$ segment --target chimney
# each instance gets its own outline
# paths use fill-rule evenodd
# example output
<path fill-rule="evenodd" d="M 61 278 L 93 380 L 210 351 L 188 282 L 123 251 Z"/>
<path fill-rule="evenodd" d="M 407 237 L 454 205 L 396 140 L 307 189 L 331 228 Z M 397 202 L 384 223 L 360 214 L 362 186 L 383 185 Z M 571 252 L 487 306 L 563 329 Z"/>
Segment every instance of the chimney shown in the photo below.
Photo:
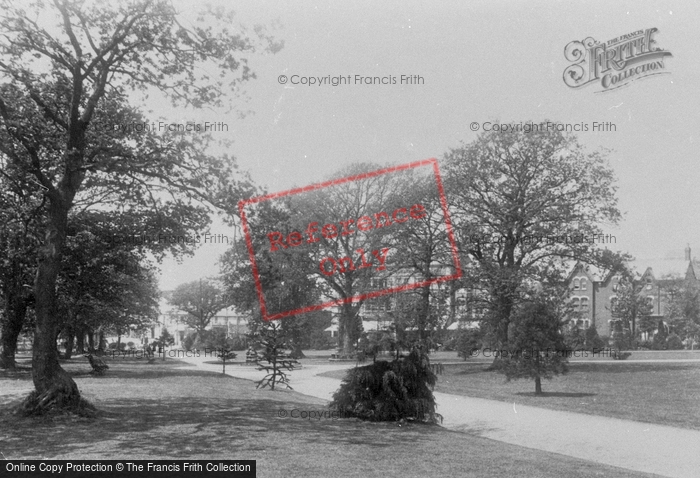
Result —
<path fill-rule="evenodd" d="M 687 261 L 691 261 L 691 249 L 689 245 L 689 243 L 685 249 L 685 260 Z"/>

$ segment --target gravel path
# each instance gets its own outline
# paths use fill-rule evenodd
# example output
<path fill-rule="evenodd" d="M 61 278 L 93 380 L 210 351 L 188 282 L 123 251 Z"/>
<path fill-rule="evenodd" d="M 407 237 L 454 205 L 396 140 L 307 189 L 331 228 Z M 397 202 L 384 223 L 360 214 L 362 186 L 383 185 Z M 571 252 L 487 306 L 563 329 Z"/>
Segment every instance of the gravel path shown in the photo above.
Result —
<path fill-rule="evenodd" d="M 440 393 L 435 392 L 438 410 L 444 417 L 444 427 L 512 444 L 556 453 L 632 470 L 672 477 L 700 478 L 700 431 L 690 430 L 625 420 L 552 410 L 491 400 Z M 310 364 L 299 370 L 289 372 L 291 384 L 295 391 L 329 401 L 341 382 L 337 379 L 316 376 L 322 373 L 350 368 L 355 363 L 336 363 L 332 364 Z M 226 368 L 227 375 L 258 381 L 263 374 L 253 367 L 232 365 Z M 184 359 L 204 370 L 221 371 L 221 366 L 202 363 L 202 358 Z"/>

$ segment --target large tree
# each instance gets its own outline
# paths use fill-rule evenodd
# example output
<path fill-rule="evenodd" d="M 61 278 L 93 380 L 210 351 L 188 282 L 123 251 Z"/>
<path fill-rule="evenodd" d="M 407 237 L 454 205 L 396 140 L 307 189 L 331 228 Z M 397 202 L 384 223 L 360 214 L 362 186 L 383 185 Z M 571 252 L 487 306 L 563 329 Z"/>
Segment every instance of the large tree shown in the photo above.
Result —
<path fill-rule="evenodd" d="M 84 213 L 71 221 L 62 270 L 57 281 L 58 305 L 62 320 L 60 324 L 66 343 L 66 356 L 71 357 L 75 336 L 79 337 L 79 351 L 83 352 L 82 339 L 86 333 L 113 331 L 120 337 L 130 328 L 138 329 L 146 327 L 156 320 L 159 294 L 154 268 L 145 255 L 147 249 L 141 245 L 111 240 L 103 234 L 110 228 L 100 227 L 98 221 L 106 219 L 107 215 L 98 213 L 92 214 Z"/>
<path fill-rule="evenodd" d="M 308 255 L 305 251 L 291 248 L 276 252 L 274 261 L 270 256 L 266 226 L 273 224 L 277 227 L 288 228 L 291 217 L 288 210 L 277 207 L 269 202 L 264 202 L 254 212 L 250 211 L 247 217 L 251 242 L 255 250 L 260 252 L 257 262 L 257 268 L 261 284 L 265 292 L 265 300 L 270 315 L 285 311 L 294 310 L 319 302 L 320 298 L 320 288 L 313 272 L 309 270 Z M 235 242 L 222 258 L 221 263 L 223 276 L 228 294 L 236 308 L 250 313 L 249 328 L 253 336 L 257 336 L 263 324 L 258 295 L 251 271 L 251 265 L 245 239 Z M 286 336 L 294 358 L 303 358 L 302 344 L 310 344 L 310 334 L 317 330 L 325 315 L 321 310 L 287 317 L 282 320 L 280 332 Z"/>
<path fill-rule="evenodd" d="M 212 279 L 201 279 L 180 285 L 173 292 L 169 300 L 172 305 L 186 314 L 182 319 L 183 323 L 196 330 L 201 335 L 210 324 L 213 317 L 222 310 L 232 305 L 230 297 L 223 285 L 216 280 Z"/>
<path fill-rule="evenodd" d="M 617 348 L 629 348 L 633 347 L 632 341 L 642 332 L 649 332 L 655 328 L 657 322 L 651 316 L 653 312 L 653 304 L 644 293 L 646 284 L 635 280 L 631 271 L 624 271 L 617 285 L 616 298 L 612 307 L 611 314 L 613 319 L 612 324 L 614 335 L 617 339 L 616 344 Z"/>
<path fill-rule="evenodd" d="M 352 299 L 385 287 L 376 287 L 377 282 L 387 279 L 396 269 L 395 239 L 399 231 L 390 216 L 399 206 L 395 192 L 402 176 L 396 173 L 363 176 L 367 173 L 378 170 L 377 164 L 357 163 L 340 170 L 330 179 L 356 177 L 356 180 L 344 181 L 300 195 L 293 195 L 286 198 L 285 205 L 290 214 L 289 229 L 281 232 L 286 236 L 293 231 L 304 231 L 315 226 L 318 230 L 317 241 L 303 248 L 305 255 L 305 275 L 314 277 L 327 300 L 339 300 L 339 345 L 345 355 L 352 353 L 362 331 L 360 312 L 364 299 Z M 332 258 L 338 262 L 332 273 L 326 258 Z M 404 202 L 401 206 L 406 217 L 412 204 Z M 336 233 L 331 229 L 324 233 L 323 228 L 327 224 L 335 224 Z M 382 212 L 386 215 L 380 218 L 374 215 Z M 341 264 L 342 257 L 351 259 Z M 347 229 L 342 224 L 351 221 Z M 365 260 L 372 265 L 364 267 Z M 361 223 L 363 217 L 369 218 Z"/>
<path fill-rule="evenodd" d="M 692 281 L 686 279 L 674 278 L 665 278 L 660 281 L 660 288 L 663 299 L 667 306 L 664 312 L 664 318 L 673 332 L 677 334 L 685 340 L 688 340 L 692 343 L 697 342 L 700 334 L 700 288 Z M 649 331 L 654 330 L 651 326 Z"/>
<path fill-rule="evenodd" d="M 55 291 L 65 245 L 69 213 L 83 188 L 101 187 L 101 201 L 108 201 L 114 209 L 155 209 L 161 217 L 173 217 L 182 224 L 182 234 L 205 225 L 208 215 L 205 208 L 192 200 L 207 200 L 219 187 L 218 179 L 230 173 L 232 165 L 227 158 L 215 159 L 204 152 L 209 137 L 182 133 L 162 134 L 132 127 L 150 122 L 128 102 L 127 91 L 160 92 L 175 104 L 195 107 L 220 106 L 239 83 L 253 76 L 240 52 L 250 52 L 258 43 L 228 30 L 230 17 L 217 11 L 197 18 L 196 22 L 211 20 L 222 28 L 183 25 L 170 2 L 149 0 L 105 3 L 56 1 L 19 6 L 8 0 L 2 2 L 0 53 L 0 148 L 13 166 L 33 176 L 43 189 L 46 202 L 46 222 L 34 285 L 36 320 L 32 368 L 35 390 L 23 406 L 26 413 L 41 413 L 49 409 L 75 409 L 82 402 L 75 382 L 60 368 L 55 343 L 59 323 Z M 273 50 L 279 47 L 258 28 L 263 44 Z"/>
<path fill-rule="evenodd" d="M 471 260 L 471 266 L 466 269 L 475 288 L 483 290 L 489 319 L 485 326 L 494 342 L 502 347 L 508 343 L 508 330 L 514 308 L 522 298 L 523 285 L 533 281 L 544 281 L 562 273 L 565 267 L 579 259 L 587 263 L 598 263 L 597 244 L 604 241 L 602 225 L 616 223 L 620 217 L 616 204 L 614 176 L 602 152 L 586 152 L 573 135 L 550 128 L 527 129 L 515 123 L 496 130 L 482 133 L 475 141 L 450 151 L 444 158 L 446 190 L 461 252 Z"/>
<path fill-rule="evenodd" d="M 15 367 L 15 354 L 19 335 L 25 326 L 25 317 L 33 302 L 32 280 L 35 273 L 35 257 L 40 241 L 37 235 L 37 229 L 43 218 L 41 211 L 43 205 L 38 187 L 25 175 L 19 175 L 8 166 L 7 159 L 0 152 L 0 189 L 2 193 L 0 197 L 0 276 L 0 332 L 1 340 L 0 367 L 12 369 Z"/>
<path fill-rule="evenodd" d="M 395 264 L 399 275 L 404 279 L 409 278 L 427 284 L 412 291 L 398 293 L 394 301 L 396 305 L 393 315 L 399 319 L 412 319 L 409 327 L 416 330 L 415 345 L 421 345 L 428 351 L 428 338 L 438 327 L 446 325 L 445 318 L 449 320 L 454 314 L 449 301 L 454 301 L 455 288 L 460 282 L 451 281 L 447 284 L 439 282 L 440 277 L 456 275 L 458 258 L 450 240 L 447 218 L 445 216 L 435 178 L 432 173 L 428 176 L 418 174 L 413 170 L 404 175 L 395 192 L 396 203 L 417 204 L 424 206 L 425 214 L 420 218 L 395 225 L 393 243 L 400 252 Z"/>

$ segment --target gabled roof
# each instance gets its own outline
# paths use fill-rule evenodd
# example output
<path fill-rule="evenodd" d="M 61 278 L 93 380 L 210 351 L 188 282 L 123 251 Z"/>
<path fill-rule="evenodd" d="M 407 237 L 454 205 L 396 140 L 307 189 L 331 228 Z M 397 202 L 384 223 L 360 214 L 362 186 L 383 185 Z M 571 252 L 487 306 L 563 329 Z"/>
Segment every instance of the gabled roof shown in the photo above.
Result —
<path fill-rule="evenodd" d="M 567 282 L 570 282 L 573 277 L 576 273 L 580 271 L 584 273 L 591 282 L 606 282 L 612 275 L 612 271 L 605 270 L 593 265 L 586 265 L 579 261 L 573 266 L 571 271 L 567 277 Z"/>
<path fill-rule="evenodd" d="M 689 264 L 687 270 L 686 278 L 691 278 L 696 280 L 700 280 L 700 261 L 693 259 Z"/>
<path fill-rule="evenodd" d="M 689 261 L 683 259 L 673 258 L 666 258 L 664 259 L 648 260 L 644 261 L 645 269 L 645 274 L 650 268 L 653 272 L 653 278 L 658 279 L 665 278 L 671 276 L 671 277 L 684 278 L 688 269 Z"/>

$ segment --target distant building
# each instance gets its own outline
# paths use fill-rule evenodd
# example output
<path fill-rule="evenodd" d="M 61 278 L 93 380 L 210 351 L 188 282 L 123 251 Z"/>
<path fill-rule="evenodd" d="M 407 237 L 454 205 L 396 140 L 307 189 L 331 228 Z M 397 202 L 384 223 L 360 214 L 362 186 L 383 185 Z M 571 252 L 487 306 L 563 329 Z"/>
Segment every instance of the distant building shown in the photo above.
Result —
<path fill-rule="evenodd" d="M 188 314 L 172 306 L 168 301 L 171 291 L 164 291 L 162 295 L 159 305 L 160 312 L 158 318 L 158 323 L 152 327 L 149 332 L 148 342 L 157 339 L 161 334 L 164 327 L 175 339 L 174 347 L 179 347 L 189 333 L 195 330 L 187 326 L 183 320 Z M 249 315 L 238 311 L 234 308 L 227 308 L 218 312 L 211 320 L 206 330 L 220 329 L 225 331 L 228 337 L 241 337 L 248 333 L 248 325 Z"/>
<path fill-rule="evenodd" d="M 611 332 L 611 323 L 618 299 L 620 275 L 600 270 L 595 267 L 585 265 L 579 262 L 574 266 L 567 279 L 570 292 L 570 299 L 574 312 L 570 324 L 585 328 L 595 325 L 600 335 L 609 336 Z M 635 278 L 634 285 L 640 289 L 639 294 L 645 297 L 652 305 L 652 317 L 662 320 L 669 310 L 667 287 L 679 279 L 683 279 L 688 283 L 700 285 L 700 262 L 691 257 L 691 250 L 689 246 L 685 250 L 684 259 L 666 259 L 646 268 L 642 274 Z"/>

